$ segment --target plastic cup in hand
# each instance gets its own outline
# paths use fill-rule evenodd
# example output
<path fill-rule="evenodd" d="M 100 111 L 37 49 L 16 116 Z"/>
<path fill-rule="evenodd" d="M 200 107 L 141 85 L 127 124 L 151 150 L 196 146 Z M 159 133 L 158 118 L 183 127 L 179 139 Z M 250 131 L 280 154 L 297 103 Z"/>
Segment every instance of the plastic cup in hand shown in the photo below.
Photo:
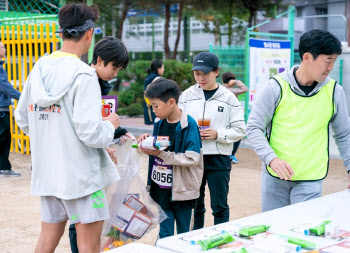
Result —
<path fill-rule="evenodd" d="M 210 128 L 210 119 L 199 119 L 197 120 L 199 128 L 202 130 Z"/>

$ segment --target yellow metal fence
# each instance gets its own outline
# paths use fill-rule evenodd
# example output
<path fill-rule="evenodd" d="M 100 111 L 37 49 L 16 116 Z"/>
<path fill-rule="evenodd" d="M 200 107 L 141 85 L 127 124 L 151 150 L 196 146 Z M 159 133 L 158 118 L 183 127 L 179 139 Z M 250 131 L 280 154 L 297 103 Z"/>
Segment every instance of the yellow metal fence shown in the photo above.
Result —
<path fill-rule="evenodd" d="M 46 53 L 51 53 L 57 50 L 59 39 L 54 32 L 56 31 L 56 23 L 51 24 L 41 24 L 25 25 L 1 26 L 0 36 L 1 34 L 1 40 L 5 46 L 7 51 L 5 68 L 8 74 L 8 80 L 13 84 L 14 88 L 21 92 L 26 79 L 27 79 L 29 73 L 40 57 Z M 14 111 L 13 106 L 10 106 L 10 119 L 12 138 L 11 151 L 20 152 L 20 153 L 29 155 L 30 151 L 29 142 L 29 136 L 26 136 L 18 127 L 13 116 Z M 14 102 L 14 109 L 17 105 L 16 99 Z"/>

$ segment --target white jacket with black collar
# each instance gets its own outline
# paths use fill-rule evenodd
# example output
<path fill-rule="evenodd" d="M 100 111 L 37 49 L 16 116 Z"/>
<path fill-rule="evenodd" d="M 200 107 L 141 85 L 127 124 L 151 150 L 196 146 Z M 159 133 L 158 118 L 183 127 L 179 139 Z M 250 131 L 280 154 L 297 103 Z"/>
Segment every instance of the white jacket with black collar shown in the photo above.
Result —
<path fill-rule="evenodd" d="M 179 107 L 184 110 L 197 121 L 199 119 L 210 119 L 210 128 L 217 130 L 217 140 L 202 140 L 204 155 L 212 155 L 216 154 L 227 155 L 231 155 L 233 147 L 233 143 L 245 137 L 245 126 L 244 115 L 242 106 L 234 94 L 220 84 L 218 89 L 212 97 L 206 101 L 203 90 L 197 83 L 183 92 L 179 100 Z"/>

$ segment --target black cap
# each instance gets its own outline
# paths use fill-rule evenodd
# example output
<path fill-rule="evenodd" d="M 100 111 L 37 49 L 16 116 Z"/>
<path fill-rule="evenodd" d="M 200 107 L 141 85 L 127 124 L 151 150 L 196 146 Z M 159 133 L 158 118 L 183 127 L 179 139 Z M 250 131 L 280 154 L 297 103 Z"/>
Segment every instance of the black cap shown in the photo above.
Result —
<path fill-rule="evenodd" d="M 213 68 L 218 68 L 219 66 L 219 61 L 218 57 L 214 54 L 209 52 L 202 52 L 195 56 L 193 63 L 193 67 L 191 71 L 196 70 L 198 70 L 203 72 L 206 74 L 213 70 Z"/>

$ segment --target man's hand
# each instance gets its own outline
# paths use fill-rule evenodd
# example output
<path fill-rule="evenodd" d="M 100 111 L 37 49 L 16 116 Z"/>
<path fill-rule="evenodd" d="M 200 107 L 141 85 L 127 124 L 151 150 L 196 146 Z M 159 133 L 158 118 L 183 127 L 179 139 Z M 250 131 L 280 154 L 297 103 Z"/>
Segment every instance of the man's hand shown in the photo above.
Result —
<path fill-rule="evenodd" d="M 291 176 L 294 175 L 294 172 L 290 165 L 285 161 L 278 158 L 276 158 L 271 161 L 269 166 L 270 166 L 273 171 L 278 175 L 280 179 L 285 180 L 291 180 Z"/>
<path fill-rule="evenodd" d="M 143 148 L 140 148 L 140 150 L 144 153 L 148 155 L 158 156 L 161 152 L 160 150 L 151 150 Z"/>
<path fill-rule="evenodd" d="M 146 133 L 142 135 L 138 138 L 137 143 L 140 143 L 141 142 L 150 136 L 148 133 Z"/>
<path fill-rule="evenodd" d="M 109 155 L 114 163 L 117 165 L 117 160 L 116 153 L 115 155 L 116 150 L 111 148 L 106 148 L 106 150 Z"/>
<path fill-rule="evenodd" d="M 112 113 L 106 117 L 103 118 L 103 120 L 107 120 L 111 122 L 115 128 L 116 130 L 120 125 L 118 115 L 114 113 Z"/>
<path fill-rule="evenodd" d="M 216 140 L 217 138 L 217 131 L 211 128 L 207 128 L 209 129 L 200 130 L 200 135 L 202 140 L 211 140 L 209 139 Z"/>

